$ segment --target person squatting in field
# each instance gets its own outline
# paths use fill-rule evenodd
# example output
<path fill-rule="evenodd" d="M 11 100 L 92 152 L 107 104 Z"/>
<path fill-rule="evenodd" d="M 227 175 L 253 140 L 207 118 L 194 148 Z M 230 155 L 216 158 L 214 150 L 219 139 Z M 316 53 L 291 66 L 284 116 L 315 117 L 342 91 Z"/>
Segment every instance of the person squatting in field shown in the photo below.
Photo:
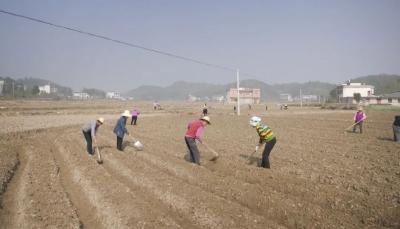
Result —
<path fill-rule="evenodd" d="M 131 125 L 136 125 L 137 123 L 138 115 L 139 117 L 140 113 L 137 109 L 133 109 L 132 114 L 131 112 L 132 116 Z"/>
<path fill-rule="evenodd" d="M 200 165 L 200 154 L 196 144 L 196 140 L 203 144 L 203 139 L 204 129 L 206 126 L 212 124 L 210 123 L 210 119 L 207 115 L 197 120 L 191 121 L 188 125 L 186 133 L 184 138 L 189 151 L 190 162 Z"/>
<path fill-rule="evenodd" d="M 126 128 L 126 123 L 128 118 L 132 116 L 128 110 L 125 110 L 124 113 L 122 113 L 120 118 L 118 120 L 113 131 L 116 134 L 117 138 L 117 149 L 121 151 L 123 151 L 122 142 L 123 144 L 123 139 L 125 134 L 129 135 L 129 133 L 127 129 Z"/>
<path fill-rule="evenodd" d="M 353 126 L 353 131 L 355 134 L 356 130 L 357 125 L 359 127 L 360 135 L 362 132 L 362 127 L 363 121 L 367 118 L 366 114 L 362 111 L 362 107 L 359 107 L 358 110 L 354 116 L 353 119 L 355 123 L 354 128 Z"/>
<path fill-rule="evenodd" d="M 98 129 L 104 122 L 104 118 L 101 117 L 96 120 L 93 120 L 88 123 L 85 124 L 82 128 L 83 134 L 85 138 L 87 145 L 86 149 L 89 155 L 94 155 L 93 143 L 94 143 L 94 147 L 97 147 L 97 143 L 96 136 Z"/>
<path fill-rule="evenodd" d="M 276 138 L 273 133 L 270 127 L 261 123 L 261 118 L 255 116 L 250 119 L 250 120 L 249 124 L 254 128 L 256 128 L 256 130 L 260 138 L 259 140 L 259 144 L 255 147 L 255 151 L 256 153 L 261 145 L 265 144 L 265 147 L 262 156 L 262 160 L 261 167 L 266 168 L 270 168 L 270 165 L 269 156 L 273 148 L 276 143 Z"/>

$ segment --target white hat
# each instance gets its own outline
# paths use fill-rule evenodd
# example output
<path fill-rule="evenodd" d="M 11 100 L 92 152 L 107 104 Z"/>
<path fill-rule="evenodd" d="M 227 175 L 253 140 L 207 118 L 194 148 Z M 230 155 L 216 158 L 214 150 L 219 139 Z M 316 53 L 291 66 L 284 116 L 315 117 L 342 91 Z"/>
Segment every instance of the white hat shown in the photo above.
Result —
<path fill-rule="evenodd" d="M 131 117 L 132 116 L 129 110 L 125 110 L 124 113 L 121 114 L 121 116 L 127 117 Z"/>
<path fill-rule="evenodd" d="M 208 122 L 207 123 L 211 125 L 210 118 L 209 116 L 205 116 L 200 119 L 201 120 Z"/>
<path fill-rule="evenodd" d="M 261 122 L 261 118 L 256 116 L 254 116 L 250 119 L 249 124 L 254 127 L 259 123 Z"/>
<path fill-rule="evenodd" d="M 96 120 L 98 121 L 102 124 L 103 124 L 105 120 L 104 119 L 103 117 L 100 117 Z"/>

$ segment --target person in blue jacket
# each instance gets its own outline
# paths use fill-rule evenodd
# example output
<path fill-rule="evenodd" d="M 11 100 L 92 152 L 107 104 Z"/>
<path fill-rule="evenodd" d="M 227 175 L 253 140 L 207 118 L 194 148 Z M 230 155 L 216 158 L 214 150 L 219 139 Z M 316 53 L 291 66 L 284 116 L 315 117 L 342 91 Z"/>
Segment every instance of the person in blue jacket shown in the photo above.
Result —
<path fill-rule="evenodd" d="M 125 134 L 129 135 L 129 133 L 127 129 L 126 128 L 126 123 L 128 118 L 131 117 L 131 113 L 127 110 L 125 110 L 124 113 L 122 113 L 120 118 L 118 120 L 115 127 L 113 132 L 117 135 L 117 149 L 121 151 L 123 151 L 122 142 L 123 144 L 123 139 Z"/>

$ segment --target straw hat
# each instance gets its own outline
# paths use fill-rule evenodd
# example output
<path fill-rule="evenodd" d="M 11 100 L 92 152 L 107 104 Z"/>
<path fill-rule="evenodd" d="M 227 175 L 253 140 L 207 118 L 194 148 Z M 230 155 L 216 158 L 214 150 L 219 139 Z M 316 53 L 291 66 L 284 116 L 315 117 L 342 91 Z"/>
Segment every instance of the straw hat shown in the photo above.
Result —
<path fill-rule="evenodd" d="M 124 113 L 121 114 L 121 116 L 127 117 L 131 117 L 131 114 L 129 110 L 125 110 Z"/>
<path fill-rule="evenodd" d="M 361 107 L 362 106 L 358 107 L 358 111 L 362 111 L 364 109 Z"/>
<path fill-rule="evenodd" d="M 200 119 L 201 120 L 205 121 L 210 125 L 211 125 L 210 118 L 209 116 L 205 116 Z"/>
<path fill-rule="evenodd" d="M 98 121 L 102 124 L 103 124 L 105 120 L 104 119 L 103 117 L 100 117 L 96 120 Z"/>

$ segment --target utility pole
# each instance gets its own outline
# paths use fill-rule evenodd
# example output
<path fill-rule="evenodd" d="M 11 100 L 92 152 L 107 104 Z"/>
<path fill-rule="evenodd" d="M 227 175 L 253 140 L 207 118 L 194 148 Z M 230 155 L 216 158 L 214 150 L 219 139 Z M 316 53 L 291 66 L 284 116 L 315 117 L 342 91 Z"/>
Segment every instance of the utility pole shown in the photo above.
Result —
<path fill-rule="evenodd" d="M 13 99 L 15 97 L 14 86 L 14 80 L 12 83 L 12 91 Z"/>
<path fill-rule="evenodd" d="M 302 107 L 303 106 L 302 99 L 302 91 L 300 87 L 300 106 Z"/>
<path fill-rule="evenodd" d="M 240 116 L 240 90 L 239 75 L 239 70 L 238 68 L 236 74 L 237 72 L 237 115 Z"/>

